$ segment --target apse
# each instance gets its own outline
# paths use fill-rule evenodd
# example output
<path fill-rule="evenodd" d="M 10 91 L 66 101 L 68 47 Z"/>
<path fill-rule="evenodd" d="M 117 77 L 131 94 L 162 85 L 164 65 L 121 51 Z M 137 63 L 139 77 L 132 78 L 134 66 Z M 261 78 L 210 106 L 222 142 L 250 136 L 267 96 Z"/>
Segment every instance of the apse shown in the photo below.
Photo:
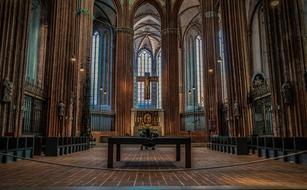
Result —
<path fill-rule="evenodd" d="M 133 42 L 134 50 L 134 108 L 141 109 L 160 109 L 161 107 L 162 92 L 161 91 L 161 25 L 161 21 L 160 16 L 156 8 L 148 3 L 138 8 L 135 14 L 134 21 L 134 44 Z M 149 81 L 142 80 L 141 81 L 142 77 L 150 77 Z"/>

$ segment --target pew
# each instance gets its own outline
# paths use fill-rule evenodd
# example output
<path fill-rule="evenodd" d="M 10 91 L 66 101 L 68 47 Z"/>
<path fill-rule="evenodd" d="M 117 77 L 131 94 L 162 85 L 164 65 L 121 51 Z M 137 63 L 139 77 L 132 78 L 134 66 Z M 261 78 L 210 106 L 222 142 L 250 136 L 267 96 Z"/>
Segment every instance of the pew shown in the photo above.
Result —
<path fill-rule="evenodd" d="M 45 155 L 48 156 L 56 156 L 74 153 L 75 152 L 82 151 L 86 150 L 90 148 L 90 144 L 89 139 L 88 137 L 48 137 L 47 139 L 46 137 L 46 142 Z"/>
<path fill-rule="evenodd" d="M 260 157 L 267 158 L 271 158 L 285 155 L 298 152 L 300 151 L 307 150 L 307 138 L 301 137 L 277 137 L 267 136 L 261 137 L 257 136 L 245 137 L 234 137 L 216 136 L 214 137 L 210 137 L 208 147 L 209 149 L 239 155 L 256 154 Z M 278 160 L 295 163 L 307 163 L 307 154 L 300 154 L 302 155 L 297 155 L 283 158 Z"/>
<path fill-rule="evenodd" d="M 32 158 L 34 154 L 34 138 L 32 137 L 0 137 L 0 152 L 5 154 L 12 155 L 12 156 L 1 155 L 0 157 L 1 159 L 1 163 L 7 163 L 14 162 L 18 160 L 16 157 L 12 157 L 15 156 L 28 158 Z"/>
<path fill-rule="evenodd" d="M 240 155 L 247 155 L 248 153 L 248 139 L 244 137 L 226 137 L 219 136 L 215 137 L 210 137 L 209 144 L 209 148 L 212 150 L 219 151 L 227 153 L 235 154 Z"/>

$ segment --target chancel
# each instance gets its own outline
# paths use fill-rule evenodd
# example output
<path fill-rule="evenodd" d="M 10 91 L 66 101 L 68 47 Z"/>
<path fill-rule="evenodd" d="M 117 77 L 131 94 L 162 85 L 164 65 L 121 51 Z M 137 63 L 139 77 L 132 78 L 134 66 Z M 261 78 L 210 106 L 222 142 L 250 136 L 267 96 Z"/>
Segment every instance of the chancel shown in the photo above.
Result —
<path fill-rule="evenodd" d="M 130 189 L 271 189 L 279 188 L 307 189 L 307 0 L 0 0 L 0 189 L 111 189 L 115 188 Z"/>
<path fill-rule="evenodd" d="M 145 76 L 138 76 L 137 79 L 138 82 L 144 82 L 144 99 L 146 100 L 150 100 L 150 83 L 153 82 L 158 82 L 159 80 L 159 78 L 155 76 L 150 76 L 150 73 L 145 73 Z"/>

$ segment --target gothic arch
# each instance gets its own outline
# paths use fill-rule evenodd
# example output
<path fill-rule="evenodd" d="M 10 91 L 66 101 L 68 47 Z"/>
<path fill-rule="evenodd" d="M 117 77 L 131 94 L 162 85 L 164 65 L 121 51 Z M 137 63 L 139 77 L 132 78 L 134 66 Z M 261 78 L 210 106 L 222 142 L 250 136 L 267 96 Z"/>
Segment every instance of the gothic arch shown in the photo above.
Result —
<path fill-rule="evenodd" d="M 139 8 L 147 3 L 151 5 L 158 11 L 161 21 L 161 28 L 163 28 L 164 24 L 164 19 L 161 19 L 165 17 L 165 11 L 163 7 L 159 1 L 157 0 L 141 0 L 134 2 L 134 3 L 131 8 L 129 22 L 130 20 L 130 26 L 132 26 L 134 25 L 134 21 L 135 15 L 137 11 Z"/>

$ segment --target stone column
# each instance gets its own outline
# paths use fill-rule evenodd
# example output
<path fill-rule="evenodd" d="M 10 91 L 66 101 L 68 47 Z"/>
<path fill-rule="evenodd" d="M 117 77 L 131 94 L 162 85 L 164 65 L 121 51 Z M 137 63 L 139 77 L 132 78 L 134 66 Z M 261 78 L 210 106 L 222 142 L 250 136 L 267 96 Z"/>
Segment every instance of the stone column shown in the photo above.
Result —
<path fill-rule="evenodd" d="M 28 29 L 28 21 L 29 9 L 31 4 L 31 0 L 0 0 L 0 11 L 1 15 L 0 24 L 0 39 L 1 43 L 0 50 L 0 136 L 7 135 L 12 135 L 17 136 L 21 135 L 22 130 L 23 110 L 24 83 L 26 66 L 26 49 Z M 7 81 L 12 88 L 9 91 L 3 81 Z M 6 94 L 8 98 L 3 98 Z"/>
<path fill-rule="evenodd" d="M 129 5 L 127 1 L 125 1 L 123 7 L 123 14 L 118 16 L 118 26 L 116 30 L 116 50 L 115 71 L 115 111 L 116 115 L 115 120 L 115 129 L 118 135 L 131 134 L 131 110 L 133 107 L 133 29 L 129 21 Z"/>
<path fill-rule="evenodd" d="M 162 107 L 164 110 L 164 117 L 165 135 L 177 135 L 180 130 L 179 97 L 179 74 L 178 51 L 178 34 L 177 15 L 174 15 L 171 8 L 171 2 L 166 0 L 166 14 L 162 23 Z"/>
<path fill-rule="evenodd" d="M 304 73 L 306 70 L 306 60 L 303 49 L 307 47 L 304 43 L 304 36 L 303 34 L 305 25 L 302 13 L 300 9 L 302 7 L 299 0 L 279 0 L 279 4 L 276 6 L 272 6 L 269 1 L 265 1 L 265 8 L 268 26 L 268 40 L 270 56 L 269 59 L 270 63 L 270 74 L 272 77 L 272 88 L 273 112 L 275 115 L 275 122 L 274 128 L 275 135 L 282 136 L 307 136 L 307 91 L 304 83 Z M 285 86 L 289 81 L 290 86 Z"/>
<path fill-rule="evenodd" d="M 81 7 L 88 10 L 88 14 L 77 14 L 77 1 L 71 1 L 53 0 L 51 4 L 51 9 L 50 34 L 48 47 L 49 53 L 47 58 L 48 68 L 46 81 L 48 81 L 48 111 L 47 115 L 48 131 L 47 136 L 57 136 L 61 134 L 65 134 L 65 132 L 69 126 L 69 113 L 70 105 L 74 103 L 75 111 L 72 117 L 76 118 L 80 118 L 79 123 L 76 119 L 73 123 L 74 128 L 79 124 L 85 132 L 87 123 L 84 120 L 84 114 L 82 114 L 86 108 L 86 103 L 85 74 L 90 69 L 85 67 L 88 65 L 91 49 L 92 23 L 92 13 L 94 1 L 93 0 L 81 1 Z M 59 118 L 59 104 L 62 100 L 65 106 L 63 121 Z M 76 62 L 72 62 L 71 58 L 76 55 Z M 80 70 L 81 65 L 83 66 L 85 71 L 81 73 Z M 79 129 L 74 129 L 75 132 L 80 130 Z"/>
<path fill-rule="evenodd" d="M 243 0 L 230 1 L 226 0 L 220 0 L 221 8 L 223 13 L 222 18 L 224 22 L 224 37 L 226 53 L 225 53 L 227 76 L 227 80 L 229 103 L 229 122 L 230 128 L 229 132 L 231 136 L 241 136 L 248 135 L 249 130 L 249 126 L 251 126 L 250 116 L 249 115 L 250 113 L 247 100 L 247 95 L 249 88 L 249 84 L 250 82 L 248 72 L 248 38 L 246 20 L 245 1 Z"/>
<path fill-rule="evenodd" d="M 210 135 L 219 135 L 219 128 L 218 99 L 217 84 L 218 86 L 218 69 L 217 62 L 216 41 L 216 37 L 218 29 L 218 17 L 215 6 L 215 0 L 202 0 L 201 3 L 202 30 L 203 46 L 203 60 L 204 82 L 205 82 L 204 89 L 204 98 L 205 110 L 206 126 Z"/>

